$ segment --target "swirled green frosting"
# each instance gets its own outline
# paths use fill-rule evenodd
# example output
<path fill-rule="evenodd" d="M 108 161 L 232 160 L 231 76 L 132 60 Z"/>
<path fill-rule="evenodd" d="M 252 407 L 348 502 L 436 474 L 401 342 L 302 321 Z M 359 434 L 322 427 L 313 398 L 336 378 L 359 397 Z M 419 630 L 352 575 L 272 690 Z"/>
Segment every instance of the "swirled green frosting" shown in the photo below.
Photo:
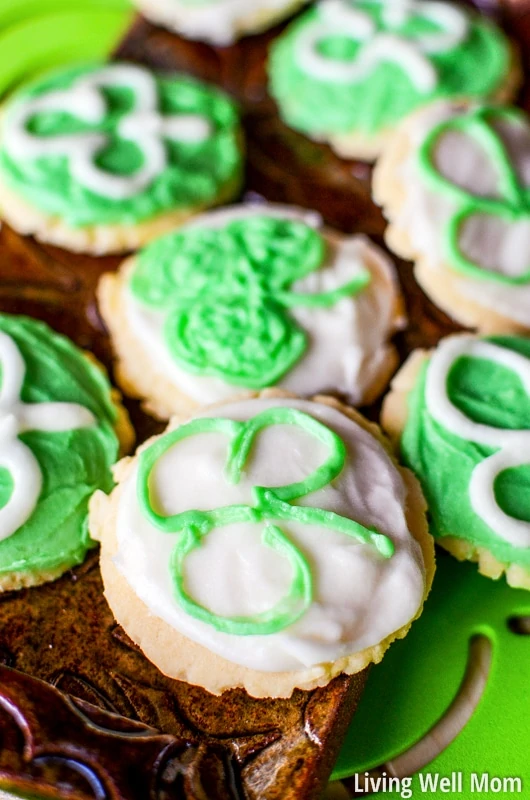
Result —
<path fill-rule="evenodd" d="M 401 443 L 401 448 L 404 461 L 416 474 L 422 485 L 429 508 L 431 533 L 436 537 L 455 536 L 487 549 L 501 562 L 530 568 L 530 549 L 518 548 L 500 538 L 472 509 L 469 493 L 471 475 L 475 467 L 487 457 L 495 453 L 497 449 L 464 440 L 446 429 L 431 417 L 426 405 L 425 388 L 427 365 L 425 365 L 408 400 L 408 419 Z M 485 359 L 462 357 L 455 362 L 448 379 L 448 394 L 452 403 L 473 421 L 494 427 L 508 429 L 530 429 L 530 401 L 519 377 L 511 369 Z M 494 485 L 495 496 L 499 505 L 504 512 L 518 519 L 530 520 L 530 454 L 529 465 L 507 469 L 500 473 Z M 530 358 L 530 340 L 516 337 L 496 337 L 489 340 Z"/>
<path fill-rule="evenodd" d="M 346 284 L 329 292 L 310 294 L 295 293 L 291 288 L 292 284 L 320 267 L 325 257 L 325 245 L 321 234 L 301 221 L 258 215 L 232 222 L 220 229 L 195 227 L 164 237 L 150 245 L 140 255 L 130 285 L 134 297 L 142 303 L 165 314 L 164 335 L 169 351 L 177 363 L 188 372 L 219 377 L 232 384 L 256 389 L 271 385 L 289 370 L 303 355 L 307 345 L 306 336 L 289 312 L 290 306 L 332 306 L 343 297 L 355 295 L 368 284 L 371 275 L 363 270 Z"/>
<path fill-rule="evenodd" d="M 0 542 L 0 574 L 5 575 L 14 572 L 40 572 L 81 563 L 88 549 L 94 545 L 88 534 L 88 500 L 97 488 L 109 492 L 113 485 L 110 468 L 117 460 L 119 445 L 115 432 L 116 410 L 112 402 L 109 383 L 99 368 L 93 364 L 67 339 L 55 333 L 43 323 L 23 317 L 0 314 L 0 330 L 13 339 L 25 362 L 26 370 L 21 396 L 24 403 L 65 402 L 81 404 L 95 415 L 98 424 L 62 432 L 26 431 L 18 437 L 31 449 L 39 464 L 43 478 L 42 490 L 34 513 L 15 533 Z M 0 508 L 9 500 L 13 485 L 10 474 L 3 468 L 0 472 Z"/>
<path fill-rule="evenodd" d="M 502 32 L 486 19 L 470 14 L 470 28 L 465 41 L 448 50 L 428 54 L 429 59 L 438 74 L 438 82 L 434 90 L 426 94 L 415 86 L 409 74 L 394 61 L 382 59 L 359 81 L 342 81 L 320 80 L 303 69 L 297 56 L 298 43 L 305 30 L 316 22 L 324 27 L 321 8 L 317 5 L 292 23 L 273 45 L 269 65 L 270 91 L 278 103 L 282 117 L 292 127 L 315 137 L 346 133 L 374 134 L 393 127 L 405 116 L 419 106 L 439 98 L 458 97 L 487 97 L 496 91 L 504 80 L 510 64 L 509 44 Z M 357 59 L 364 45 L 345 30 L 338 29 L 336 34 L 325 36 L 319 44 L 319 51 L 331 61 L 349 63 Z M 438 30 L 434 23 L 413 14 L 394 31 L 397 35 L 415 41 Z M 378 32 L 387 33 L 382 16 L 382 3 L 371 0 L 357 0 L 352 6 L 369 15 L 376 25 Z"/>
<path fill-rule="evenodd" d="M 174 209 L 201 208 L 215 202 L 219 196 L 237 193 L 241 179 L 242 167 L 239 120 L 234 104 L 220 91 L 187 76 L 170 76 L 154 75 L 162 120 L 168 115 L 196 115 L 205 119 L 212 128 L 210 135 L 200 141 L 172 139 L 162 136 L 167 157 L 167 165 L 147 187 L 124 199 L 117 199 L 89 188 L 73 176 L 70 160 L 66 154 L 35 158 L 12 157 L 3 143 L 0 148 L 0 169 L 2 177 L 11 188 L 34 206 L 47 214 L 60 216 L 71 227 L 114 224 L 133 225 Z M 135 95 L 131 88 L 117 84 L 100 89 L 107 111 L 103 121 L 92 125 L 72 113 L 46 112 L 36 113 L 29 123 L 30 130 L 44 139 L 86 133 L 106 134 L 107 143 L 97 156 L 97 166 L 113 175 L 130 176 L 142 166 L 143 156 L 136 144 L 119 131 L 119 126 L 124 117 L 135 108 Z M 104 65 L 69 68 L 39 81 L 15 95 L 6 107 L 4 125 L 9 127 L 12 114 L 19 105 L 57 90 L 68 90 L 81 77 L 97 73 Z"/>

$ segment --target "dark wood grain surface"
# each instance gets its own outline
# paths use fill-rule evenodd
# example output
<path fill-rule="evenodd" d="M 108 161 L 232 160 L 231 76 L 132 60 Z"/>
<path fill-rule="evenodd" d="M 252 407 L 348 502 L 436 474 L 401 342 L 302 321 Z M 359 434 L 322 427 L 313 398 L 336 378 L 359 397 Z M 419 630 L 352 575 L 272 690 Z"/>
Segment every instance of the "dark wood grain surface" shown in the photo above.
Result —
<path fill-rule="evenodd" d="M 95 551 L 84 565 L 50 585 L 0 596 L 0 686 L 0 786 L 44 798 L 135 800 L 306 800 L 317 796 L 331 769 L 339 743 L 367 676 L 339 677 L 327 687 L 310 693 L 297 691 L 290 700 L 253 700 L 240 690 L 215 698 L 203 690 L 166 678 L 148 662 L 116 624 L 104 599 Z M 267 47 L 279 28 L 225 49 L 185 41 L 138 18 L 116 55 L 165 69 L 180 69 L 221 85 L 240 101 L 248 140 L 247 192 L 273 201 L 291 203 L 317 209 L 328 223 L 348 232 L 365 232 L 381 242 L 385 222 L 370 199 L 370 168 L 365 164 L 340 160 L 325 146 L 311 142 L 283 126 L 266 91 L 264 63 Z M 94 292 L 100 273 L 117 267 L 119 259 L 76 256 L 20 237 L 4 226 L 0 232 L 0 310 L 41 318 L 112 366 L 109 341 L 95 305 Z M 398 267 L 407 302 L 410 326 L 397 340 L 403 358 L 416 346 L 432 344 L 456 327 L 424 297 L 413 281 L 410 265 L 400 262 Z M 530 2 L 491 2 L 482 2 L 483 10 L 496 16 L 522 46 L 526 67 L 530 71 Z M 140 412 L 135 402 L 127 402 L 140 441 L 162 428 Z M 530 87 L 521 92 L 520 103 L 530 108 Z M 374 418 L 376 407 L 366 410 Z"/>

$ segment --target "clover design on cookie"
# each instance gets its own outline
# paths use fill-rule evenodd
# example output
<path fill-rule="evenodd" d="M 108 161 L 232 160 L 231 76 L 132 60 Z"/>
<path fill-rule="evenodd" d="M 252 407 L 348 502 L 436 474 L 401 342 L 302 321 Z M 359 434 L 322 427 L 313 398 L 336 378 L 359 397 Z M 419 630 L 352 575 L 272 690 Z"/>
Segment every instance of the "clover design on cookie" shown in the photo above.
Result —
<path fill-rule="evenodd" d="M 311 605 L 314 591 L 312 571 L 306 558 L 281 528 L 281 522 L 315 525 L 341 533 L 374 548 L 385 558 L 390 558 L 394 551 L 394 544 L 387 536 L 331 511 L 294 503 L 329 484 L 341 473 L 347 458 L 346 448 L 339 436 L 308 414 L 291 408 L 276 407 L 262 412 L 244 423 L 222 418 L 197 418 L 162 437 L 140 455 L 137 490 L 142 512 L 149 522 L 164 533 L 177 534 L 178 538 L 171 560 L 171 568 L 177 601 L 188 614 L 212 626 L 218 631 L 238 635 L 265 635 L 280 631 L 297 621 Z M 224 475 L 227 484 L 238 484 L 248 465 L 256 439 L 266 428 L 278 425 L 297 426 L 328 448 L 328 455 L 325 461 L 301 481 L 282 486 L 252 486 L 252 505 L 230 505 L 205 511 L 192 510 L 165 517 L 155 509 L 151 495 L 153 470 L 168 450 L 187 438 L 209 433 L 221 434 L 227 437 L 227 455 Z M 186 557 L 200 545 L 214 529 L 239 522 L 265 523 L 261 542 L 283 555 L 290 562 L 293 575 L 289 591 L 277 604 L 267 611 L 251 616 L 219 616 L 195 601 L 186 591 L 184 571 Z"/>
<path fill-rule="evenodd" d="M 530 522 L 512 516 L 504 511 L 499 504 L 494 483 L 502 473 L 513 468 L 530 464 L 530 429 L 508 428 L 474 421 L 455 405 L 448 390 L 448 379 L 457 359 L 464 357 L 486 360 L 510 369 L 518 377 L 526 397 L 530 399 L 530 360 L 520 353 L 496 343 L 464 335 L 458 335 L 447 339 L 439 345 L 432 357 L 427 370 L 425 396 L 428 411 L 433 418 L 448 431 L 483 448 L 482 457 L 472 470 L 468 490 L 470 504 L 475 514 L 503 540 L 518 548 L 530 548 Z M 474 392 L 480 396 L 480 387 L 474 387 Z"/>
<path fill-rule="evenodd" d="M 0 332 L 0 354 L 1 376 L 0 399 L 0 467 L 8 471 L 13 487 L 6 504 L 0 509 L 0 540 L 6 539 L 14 533 L 29 519 L 37 504 L 42 487 L 43 478 L 39 463 L 32 451 L 19 437 L 21 433 L 32 431 L 61 432 L 94 425 L 97 421 L 91 411 L 83 406 L 75 403 L 58 402 L 25 403 L 20 399 L 26 370 L 23 358 L 14 340 L 7 333 Z"/>
<path fill-rule="evenodd" d="M 419 92 L 427 94 L 436 88 L 438 81 L 437 69 L 428 56 L 451 50 L 465 40 L 468 32 L 468 20 L 461 10 L 445 3 L 413 0 L 372 0 L 365 2 L 346 0 L 323 0 L 319 5 L 320 16 L 304 29 L 297 42 L 297 56 L 300 67 L 308 74 L 319 80 L 353 83 L 365 80 L 382 62 L 393 62 L 406 73 Z M 359 48 L 354 58 L 344 58 L 345 39 Z M 421 24 L 419 32 L 412 28 L 412 23 Z M 331 45 L 336 38 L 336 46 Z"/>
<path fill-rule="evenodd" d="M 171 354 L 178 364 L 193 373 L 220 377 L 233 384 L 255 389 L 273 384 L 299 360 L 307 346 L 306 336 L 289 313 L 290 308 L 298 306 L 324 307 L 333 305 L 344 297 L 355 295 L 368 285 L 371 274 L 362 267 L 346 284 L 328 292 L 305 294 L 296 292 L 292 285 L 321 266 L 326 255 L 323 237 L 311 227 L 297 220 L 260 216 L 254 216 L 233 222 L 221 229 L 190 228 L 159 240 L 141 253 L 131 280 L 132 294 L 143 303 L 167 314 L 164 325 L 165 340 Z"/>
<path fill-rule="evenodd" d="M 499 132 L 499 126 L 506 126 L 521 130 L 526 126 L 524 118 L 517 110 L 484 106 L 440 123 L 432 129 L 420 148 L 418 156 L 420 168 L 424 178 L 432 188 L 456 204 L 456 209 L 447 222 L 443 236 L 447 258 L 454 269 L 470 277 L 500 282 L 510 285 L 527 284 L 530 280 L 530 257 L 527 270 L 518 274 L 509 274 L 480 266 L 463 250 L 462 241 L 465 230 L 474 220 L 488 219 L 506 224 L 530 224 L 530 186 L 525 185 Z M 464 185 L 459 185 L 441 173 L 436 164 L 436 150 L 443 137 L 453 134 L 460 134 L 473 143 L 485 155 L 489 167 L 497 178 L 497 184 L 494 191 L 486 191 L 482 194 L 468 190 Z"/>
<path fill-rule="evenodd" d="M 78 76 L 68 88 L 54 90 L 21 100 L 11 108 L 4 132 L 4 148 L 11 158 L 22 161 L 30 159 L 36 163 L 42 158 L 66 158 L 73 178 L 86 189 L 114 200 L 125 200 L 145 190 L 168 166 L 167 140 L 174 146 L 205 141 L 213 133 L 212 122 L 202 115 L 192 113 L 166 114 L 162 111 L 156 80 L 146 69 L 130 64 L 116 64 Z M 131 143 L 139 150 L 140 164 L 129 174 L 120 174 L 120 170 L 105 168 L 98 163 L 106 148 L 121 141 Z M 125 113 L 109 115 L 104 91 L 115 91 L 119 88 L 129 90 L 133 98 L 131 107 Z M 61 116 L 69 115 L 73 121 L 69 124 L 70 132 L 49 133 L 47 127 L 52 119 Z M 40 118 L 41 123 L 35 131 L 36 121 Z"/>

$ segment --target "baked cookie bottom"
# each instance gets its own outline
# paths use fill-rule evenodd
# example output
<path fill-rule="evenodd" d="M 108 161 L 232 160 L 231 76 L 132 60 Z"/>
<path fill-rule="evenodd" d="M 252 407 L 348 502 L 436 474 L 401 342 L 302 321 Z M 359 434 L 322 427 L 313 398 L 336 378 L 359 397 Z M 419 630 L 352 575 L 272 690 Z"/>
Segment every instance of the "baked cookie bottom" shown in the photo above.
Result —
<path fill-rule="evenodd" d="M 376 166 L 373 175 L 373 197 L 375 202 L 382 207 L 388 222 L 384 237 L 389 249 L 401 257 L 414 262 L 414 276 L 429 299 L 452 319 L 465 327 L 474 329 L 486 335 L 493 335 L 501 333 L 517 335 L 530 332 L 530 320 L 528 326 L 477 302 L 460 291 L 459 284 L 463 279 L 447 262 L 434 266 L 424 252 L 414 246 L 409 231 L 397 222 L 407 194 L 407 187 L 400 178 L 403 168 L 411 153 L 411 143 L 408 133 L 415 125 L 416 114 L 421 114 L 421 110 L 411 116 L 407 121 L 391 138 Z"/>
<path fill-rule="evenodd" d="M 307 0 L 287 0 L 283 6 L 275 9 L 269 8 L 253 9 L 249 8 L 238 17 L 234 19 L 230 35 L 224 31 L 215 30 L 211 22 L 206 25 L 200 20 L 190 19 L 190 8 L 185 6 L 178 7 L 174 0 L 135 0 L 135 4 L 147 20 L 190 39 L 209 42 L 214 45 L 223 46 L 232 44 L 245 35 L 260 33 L 293 14 L 304 5 Z"/>
<path fill-rule="evenodd" d="M 34 570 L 10 572 L 0 576 L 0 593 L 38 586 L 48 582 L 54 581 L 80 562 L 68 560 L 56 567 L 39 571 Z M 111 397 L 117 413 L 114 429 L 119 442 L 119 451 L 120 457 L 124 456 L 131 450 L 135 440 L 135 433 L 127 412 L 123 405 L 120 392 L 115 389 L 111 389 Z M 106 374 L 106 370 L 91 352 L 85 352 L 86 358 Z"/>
<path fill-rule="evenodd" d="M 409 530 L 421 547 L 425 566 L 425 587 L 422 605 L 414 618 L 375 646 L 333 662 L 319 665 L 307 670 L 288 672 L 264 673 L 232 663 L 189 639 L 149 611 L 114 565 L 113 558 L 117 550 L 116 521 L 123 482 L 133 468 L 133 459 L 129 458 L 118 463 L 115 473 L 118 486 L 110 496 L 98 491 L 90 502 L 90 528 L 92 537 L 101 542 L 100 566 L 105 589 L 105 596 L 118 622 L 149 659 L 167 676 L 201 686 L 216 696 L 229 689 L 242 687 L 253 697 L 289 698 L 295 688 L 309 690 L 324 686 L 338 675 L 344 673 L 350 675 L 360 672 L 371 663 L 378 663 L 392 642 L 405 636 L 414 620 L 419 617 L 431 587 L 435 569 L 433 540 L 428 531 L 425 502 L 419 484 L 410 471 L 396 465 L 407 489 L 408 499 L 406 512 Z M 389 443 L 376 425 L 367 421 L 357 412 L 332 398 L 317 395 L 313 400 L 334 408 L 361 426 L 376 438 L 392 456 Z M 251 396 L 266 398 L 274 397 L 295 398 L 293 394 L 277 390 L 268 390 Z M 181 418 L 174 418 L 171 423 L 172 428 L 183 422 Z"/>
<path fill-rule="evenodd" d="M 104 274 L 100 280 L 97 291 L 98 305 L 103 319 L 110 334 L 115 356 L 114 374 L 117 383 L 126 394 L 141 400 L 143 409 L 157 419 L 166 420 L 175 414 L 187 414 L 204 405 L 179 389 L 150 355 L 146 347 L 133 330 L 128 319 L 126 307 L 126 295 L 129 276 L 135 265 L 135 256 L 125 261 L 118 272 Z M 372 382 L 364 392 L 359 405 L 368 405 L 376 401 L 386 388 L 399 363 L 399 355 L 390 340 L 380 344 L 384 355 Z M 401 293 L 397 292 L 392 322 L 389 326 L 388 339 L 401 327 L 400 322 L 406 316 Z M 242 397 L 252 397 L 255 393 L 235 386 L 233 391 Z"/>
<path fill-rule="evenodd" d="M 381 426 L 397 447 L 407 422 L 408 414 L 407 397 L 414 387 L 422 367 L 428 358 L 428 350 L 415 350 L 391 382 L 391 389 L 383 404 L 381 419 Z M 477 563 L 480 574 L 496 580 L 505 575 L 508 584 L 513 587 L 530 590 L 530 572 L 519 565 L 500 562 L 488 549 L 453 535 L 449 534 L 435 538 L 436 543 L 461 561 L 466 560 Z"/>
<path fill-rule="evenodd" d="M 163 213 L 134 225 L 117 224 L 90 226 L 74 228 L 67 225 L 60 217 L 48 214 L 37 209 L 6 185 L 0 173 L 0 215 L 11 228 L 23 235 L 31 235 L 41 242 L 57 246 L 70 251 L 97 256 L 124 253 L 138 249 L 159 236 L 181 226 L 191 218 L 202 211 L 229 201 L 238 194 L 240 187 L 240 178 L 235 179 L 225 186 L 212 202 L 192 207 L 177 209 Z"/>

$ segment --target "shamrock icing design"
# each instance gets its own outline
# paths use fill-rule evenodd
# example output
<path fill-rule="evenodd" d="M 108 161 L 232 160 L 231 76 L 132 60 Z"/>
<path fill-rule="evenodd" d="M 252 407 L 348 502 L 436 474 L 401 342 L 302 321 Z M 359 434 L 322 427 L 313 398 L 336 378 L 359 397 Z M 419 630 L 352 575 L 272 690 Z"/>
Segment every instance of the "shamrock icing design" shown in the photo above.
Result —
<path fill-rule="evenodd" d="M 18 438 L 20 433 L 37 430 L 49 432 L 59 432 L 93 425 L 96 421 L 91 411 L 79 404 L 60 402 L 46 402 L 35 404 L 26 404 L 20 399 L 26 368 L 21 354 L 14 340 L 5 333 L 0 332 L 0 353 L 1 375 L 0 400 L 0 467 L 10 472 L 13 488 L 7 503 L 0 509 L 0 541 L 8 538 L 26 522 L 36 507 L 42 487 L 42 473 L 38 462 L 31 449 Z"/>
<path fill-rule="evenodd" d="M 528 126 L 524 118 L 517 110 L 485 106 L 443 122 L 433 128 L 421 146 L 418 157 L 421 171 L 429 185 L 456 203 L 457 207 L 447 223 L 444 233 L 445 250 L 453 268 L 469 277 L 495 281 L 510 285 L 527 284 L 530 280 L 530 262 L 527 270 L 520 275 L 509 275 L 505 273 L 483 268 L 470 259 L 462 250 L 461 243 L 463 228 L 474 217 L 487 217 L 509 223 L 530 222 L 530 187 L 523 185 L 504 142 L 494 126 L 499 123 L 520 128 Z M 455 132 L 462 134 L 475 143 L 483 151 L 498 177 L 497 189 L 494 196 L 475 194 L 465 188 L 454 183 L 440 172 L 435 163 L 436 147 L 444 136 Z"/>
<path fill-rule="evenodd" d="M 9 125 L 5 125 L 4 144 L 6 151 L 12 158 L 37 160 L 46 157 L 62 156 L 68 158 L 71 175 L 80 185 L 97 194 L 116 200 L 128 199 L 146 189 L 168 165 L 166 139 L 176 143 L 195 143 L 205 141 L 212 133 L 212 126 L 208 119 L 198 114 L 163 114 L 160 105 L 156 81 L 148 71 L 136 65 L 115 64 L 79 77 L 67 89 L 51 91 L 19 102 L 10 110 Z M 121 175 L 98 166 L 98 156 L 115 138 L 134 143 L 140 152 L 142 163 L 132 174 Z M 55 135 L 39 135 L 31 131 L 31 123 L 36 115 L 66 113 L 72 115 L 83 124 L 75 132 Z M 134 108 L 111 123 L 107 118 L 107 105 L 102 90 L 116 87 L 128 88 L 134 95 Z"/>
<path fill-rule="evenodd" d="M 319 6 L 320 13 L 318 18 L 302 32 L 297 44 L 298 63 L 306 73 L 318 79 L 336 82 L 353 83 L 364 80 L 383 62 L 395 62 L 407 75 L 421 93 L 431 93 L 439 82 L 436 68 L 429 58 L 430 55 L 451 50 L 464 41 L 468 33 L 468 22 L 464 13 L 457 8 L 446 3 L 426 0 L 371 0 L 367 3 L 357 0 L 322 0 Z M 319 46 L 328 37 L 346 37 L 361 46 L 355 58 L 349 60 L 331 57 L 321 51 Z M 415 35 L 404 31 L 406 25 L 412 21 L 428 23 L 438 29 Z"/>
<path fill-rule="evenodd" d="M 251 388 L 261 388 L 274 383 L 300 359 L 307 346 L 306 336 L 287 311 L 294 306 L 332 306 L 342 298 L 354 295 L 366 287 L 371 275 L 363 269 L 344 285 L 334 290 L 318 294 L 295 293 L 290 285 L 322 266 L 325 252 L 323 239 L 316 231 L 302 222 L 265 216 L 257 216 L 233 222 L 221 229 L 193 228 L 162 238 L 143 251 L 131 280 L 131 292 L 140 301 L 167 314 L 164 326 L 164 334 L 170 353 L 181 366 L 190 372 L 220 377 L 230 383 Z"/>
<path fill-rule="evenodd" d="M 430 415 L 447 430 L 465 440 L 496 449 L 495 453 L 487 457 L 474 468 L 469 487 L 470 502 L 474 511 L 498 536 L 516 547 L 530 547 L 530 523 L 508 515 L 500 507 L 495 494 L 495 480 L 505 470 L 530 463 L 530 430 L 497 428 L 481 423 L 474 422 L 453 404 L 449 396 L 447 386 L 449 373 L 458 358 L 465 356 L 489 360 L 511 369 L 519 376 L 526 393 L 530 399 L 530 360 L 516 352 L 493 343 L 476 339 L 471 336 L 450 337 L 439 345 L 430 362 L 427 373 L 426 390 L 426 402 Z"/>
<path fill-rule="evenodd" d="M 311 605 L 313 596 L 313 578 L 311 568 L 305 557 L 276 523 L 290 522 L 327 528 L 374 547 L 383 558 L 391 558 L 395 547 L 388 537 L 347 518 L 326 510 L 292 503 L 328 485 L 342 472 L 347 456 L 345 445 L 334 432 L 307 414 L 294 409 L 277 407 L 261 412 L 245 423 L 222 418 L 201 418 L 193 420 L 160 438 L 140 456 L 137 490 L 142 512 L 151 524 L 165 533 L 179 534 L 170 564 L 177 601 L 188 614 L 222 632 L 238 635 L 266 635 L 281 631 L 301 617 Z M 206 433 L 217 433 L 227 437 L 228 450 L 225 471 L 225 481 L 238 484 L 250 457 L 256 438 L 263 429 L 277 425 L 297 426 L 328 447 L 329 454 L 324 463 L 302 481 L 283 486 L 272 487 L 254 486 L 252 490 L 253 505 L 231 505 L 207 511 L 192 510 L 165 517 L 154 509 L 151 501 L 150 482 L 153 469 L 167 451 L 184 439 Z M 265 522 L 262 543 L 284 555 L 292 566 L 293 577 L 288 594 L 271 609 L 253 616 L 234 617 L 220 616 L 194 601 L 185 589 L 184 566 L 186 557 L 201 545 L 203 541 L 214 529 L 238 522 Z"/>

